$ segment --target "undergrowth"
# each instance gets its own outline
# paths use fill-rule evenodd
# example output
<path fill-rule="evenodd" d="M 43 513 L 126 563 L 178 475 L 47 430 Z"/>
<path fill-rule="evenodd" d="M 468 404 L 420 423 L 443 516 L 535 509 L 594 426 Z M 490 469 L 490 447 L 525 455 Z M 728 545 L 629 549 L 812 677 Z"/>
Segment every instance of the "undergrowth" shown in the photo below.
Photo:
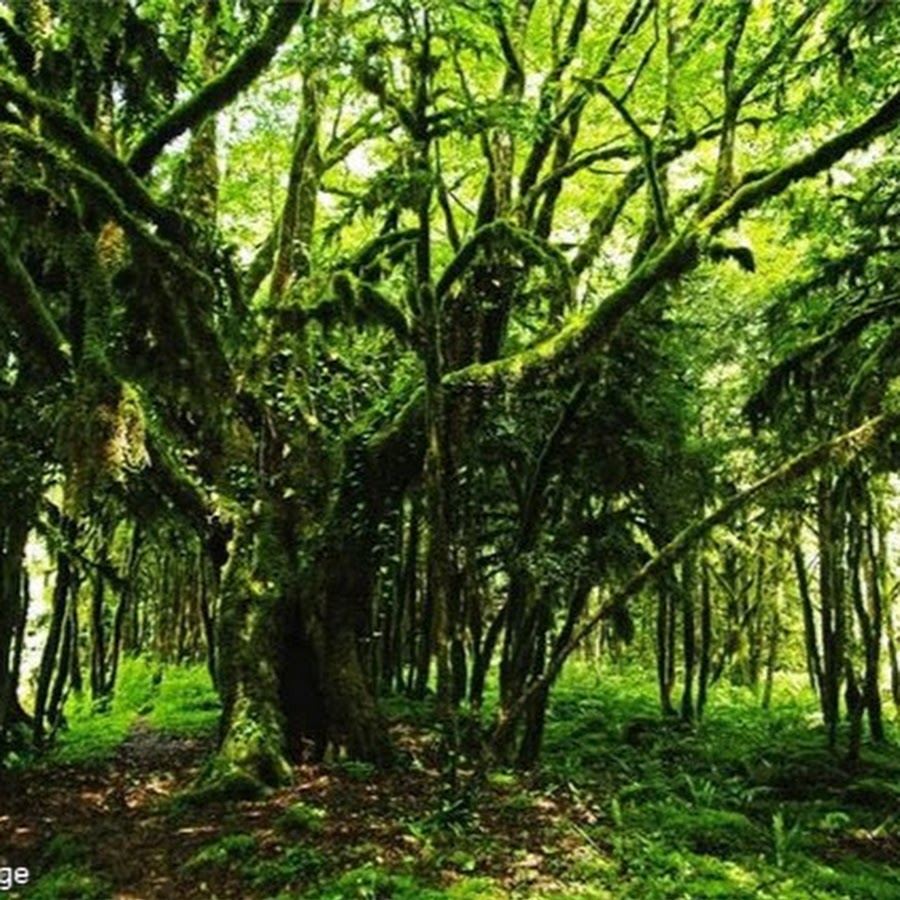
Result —
<path fill-rule="evenodd" d="M 857 768 L 846 765 L 841 751 L 828 751 L 814 696 L 790 677 L 780 679 L 770 709 L 763 709 L 752 689 L 717 685 L 701 724 L 687 726 L 659 715 L 653 683 L 642 672 L 602 672 L 572 666 L 558 685 L 548 716 L 542 778 L 544 789 L 574 793 L 592 821 L 584 831 L 598 851 L 595 866 L 581 860 L 581 872 L 592 885 L 606 887 L 610 897 L 655 900 L 682 898 L 755 898 L 777 900 L 860 900 L 897 898 L 900 881 L 900 763 L 895 722 L 890 723 L 891 740 L 882 748 L 867 747 Z"/>

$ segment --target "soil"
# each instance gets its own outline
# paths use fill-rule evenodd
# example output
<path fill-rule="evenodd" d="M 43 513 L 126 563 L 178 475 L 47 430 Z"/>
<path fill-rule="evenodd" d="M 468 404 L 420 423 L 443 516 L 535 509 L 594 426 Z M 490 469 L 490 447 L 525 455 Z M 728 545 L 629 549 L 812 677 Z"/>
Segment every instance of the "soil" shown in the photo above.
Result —
<path fill-rule="evenodd" d="M 199 897 L 244 900 L 274 896 L 281 890 L 315 896 L 316 884 L 366 863 L 387 871 L 403 870 L 439 886 L 466 876 L 490 877 L 521 896 L 562 886 L 558 879 L 590 842 L 579 823 L 584 814 L 566 791 L 533 793 L 520 780 L 482 788 L 475 813 L 464 815 L 442 803 L 442 780 L 427 746 L 417 745 L 407 754 L 410 764 L 383 773 L 337 763 L 297 766 L 293 785 L 256 801 L 221 801 L 196 805 L 178 802 L 178 795 L 194 785 L 211 741 L 156 734 L 139 721 L 112 761 L 93 767 L 40 766 L 4 775 L 0 788 L 0 866 L 28 866 L 33 881 L 71 857 L 112 887 L 110 896 L 124 900 L 144 900 Z M 254 885 L 236 864 L 189 865 L 193 856 L 227 834 L 253 834 L 259 858 L 275 858 L 299 843 L 315 849 L 328 863 L 311 877 L 278 884 Z M 276 822 L 286 808 L 300 801 L 326 811 L 320 828 L 293 835 Z"/>

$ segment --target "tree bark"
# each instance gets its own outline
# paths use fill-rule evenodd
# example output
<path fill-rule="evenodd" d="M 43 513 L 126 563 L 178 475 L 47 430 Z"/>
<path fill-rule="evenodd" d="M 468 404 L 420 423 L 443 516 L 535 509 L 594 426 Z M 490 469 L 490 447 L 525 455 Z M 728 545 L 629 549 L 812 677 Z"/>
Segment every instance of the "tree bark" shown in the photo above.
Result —
<path fill-rule="evenodd" d="M 25 549 L 29 528 L 27 516 L 14 517 L 0 528 L 0 758 L 2 758 L 3 737 L 7 728 L 9 713 L 17 703 L 16 692 L 18 681 L 18 662 L 15 650 L 22 627 L 22 614 L 26 586 L 23 566 Z"/>
<path fill-rule="evenodd" d="M 281 653 L 278 641 L 287 598 L 282 594 L 283 558 L 271 517 L 271 511 L 266 510 L 253 519 L 236 524 L 230 555 L 223 577 L 218 643 L 220 650 L 217 678 L 223 706 L 218 754 L 210 773 L 214 779 L 248 776 L 259 784 L 274 786 L 290 782 L 291 768 L 288 761 L 284 719 L 279 702 L 278 679 L 275 663 Z"/>
<path fill-rule="evenodd" d="M 53 594 L 50 624 L 45 645 L 42 653 L 36 690 L 33 727 L 35 745 L 41 747 L 44 742 L 48 713 L 52 714 L 49 723 L 53 725 L 52 717 L 56 711 L 49 709 L 48 702 L 53 676 L 56 669 L 67 609 L 74 576 L 70 551 L 70 547 L 74 542 L 76 531 L 76 522 L 70 518 L 64 517 L 61 523 L 62 545 L 57 553 L 56 578 Z"/>

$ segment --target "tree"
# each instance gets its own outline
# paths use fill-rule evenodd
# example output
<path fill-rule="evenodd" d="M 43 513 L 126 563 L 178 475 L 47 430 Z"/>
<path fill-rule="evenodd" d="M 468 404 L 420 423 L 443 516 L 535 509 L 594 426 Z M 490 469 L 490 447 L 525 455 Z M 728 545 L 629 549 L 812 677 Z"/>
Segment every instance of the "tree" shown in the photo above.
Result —
<path fill-rule="evenodd" d="M 802 184 L 821 185 L 838 164 L 881 190 L 889 181 L 881 156 L 900 115 L 895 63 L 886 49 L 900 26 L 895 9 L 831 0 L 763 5 L 662 0 L 492 0 L 473 4 L 297 2 L 254 6 L 129 0 L 82 16 L 67 3 L 0 4 L 2 140 L 0 274 L 15 366 L 58 391 L 55 402 L 74 425 L 54 456 L 69 530 L 92 518 L 91 497 L 116 495 L 135 518 L 170 508 L 200 536 L 212 585 L 221 581 L 213 653 L 224 706 L 218 774 L 241 772 L 271 783 L 289 776 L 288 758 L 332 742 L 373 760 L 390 755 L 374 696 L 375 660 L 386 620 L 420 691 L 432 670 L 450 758 L 458 747 L 457 705 L 468 695 L 479 707 L 487 670 L 500 655 L 501 706 L 493 749 L 508 753 L 521 725 L 520 762 L 535 761 L 551 682 L 580 639 L 608 617 L 629 633 L 628 600 L 658 575 L 660 692 L 668 706 L 677 659 L 684 663 L 683 716 L 693 715 L 709 677 L 709 577 L 695 542 L 767 489 L 830 462 L 852 445 L 883 440 L 894 421 L 879 384 L 849 421 L 830 418 L 769 454 L 763 442 L 743 441 L 751 462 L 729 474 L 721 449 L 731 439 L 717 422 L 703 434 L 703 404 L 693 401 L 734 337 L 729 328 L 691 345 L 684 310 L 715 308 L 714 284 L 722 271 L 765 280 L 763 294 L 785 281 L 739 231 L 816 204 Z M 833 328 L 836 338 L 864 336 L 881 318 L 850 315 Z M 875 602 L 877 577 L 855 593 L 857 617 Z M 859 571 L 873 567 L 871 542 L 850 547 Z M 778 463 L 788 463 L 754 482 L 759 462 Z M 772 368 L 772 395 L 792 363 Z M 856 520 L 872 520 L 862 492 Z"/>

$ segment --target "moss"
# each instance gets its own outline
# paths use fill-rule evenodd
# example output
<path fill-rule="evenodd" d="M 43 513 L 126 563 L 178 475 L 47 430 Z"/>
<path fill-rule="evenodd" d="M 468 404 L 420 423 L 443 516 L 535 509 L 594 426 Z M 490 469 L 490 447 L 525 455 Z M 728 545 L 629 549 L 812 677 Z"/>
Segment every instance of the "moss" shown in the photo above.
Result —
<path fill-rule="evenodd" d="M 305 832 L 316 833 L 322 830 L 326 814 L 325 810 L 313 805 L 301 801 L 287 807 L 284 811 L 275 821 L 276 826 L 280 831 L 299 833 Z"/>
<path fill-rule="evenodd" d="M 266 796 L 269 790 L 265 785 L 242 770 L 228 769 L 217 762 L 205 772 L 199 785 L 177 796 L 177 807 L 200 806 L 210 803 L 257 800 Z"/>
<path fill-rule="evenodd" d="M 283 598 L 278 586 L 285 578 L 280 547 L 272 531 L 272 523 L 266 519 L 252 529 L 247 521 L 236 531 L 231 551 L 231 563 L 224 579 L 220 625 L 220 681 L 224 712 L 224 736 L 214 765 L 213 780 L 235 772 L 242 772 L 263 785 L 276 786 L 291 783 L 291 768 L 286 758 L 283 720 L 279 708 L 278 682 L 272 661 L 277 656 L 275 644 Z"/>
<path fill-rule="evenodd" d="M 255 837 L 251 834 L 243 833 L 227 834 L 211 843 L 204 846 L 190 857 L 183 867 L 185 871 L 214 867 L 227 867 L 235 863 L 252 857 L 257 852 L 257 845 Z"/>
<path fill-rule="evenodd" d="M 676 806 L 670 803 L 648 805 L 647 811 L 674 843 L 697 853 L 721 856 L 748 849 L 763 850 L 767 845 L 766 835 L 743 814 L 732 810 Z"/>

